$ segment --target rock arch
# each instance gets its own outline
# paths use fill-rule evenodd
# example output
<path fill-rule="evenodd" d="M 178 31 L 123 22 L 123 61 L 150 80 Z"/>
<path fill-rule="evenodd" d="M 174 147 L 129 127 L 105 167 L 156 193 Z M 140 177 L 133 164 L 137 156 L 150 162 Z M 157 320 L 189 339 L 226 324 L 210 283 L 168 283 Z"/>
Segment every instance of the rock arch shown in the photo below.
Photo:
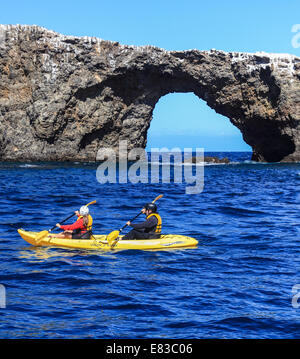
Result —
<path fill-rule="evenodd" d="M 244 141 L 253 148 L 253 160 L 270 162 L 279 161 L 300 161 L 300 58 L 289 54 L 245 53 L 229 53 L 214 50 L 206 51 L 195 50 L 171 52 L 150 46 L 138 47 L 122 45 L 96 38 L 64 36 L 36 26 L 1 26 L 0 27 L 0 68 L 2 82 L 0 86 L 0 155 L 2 160 L 60 160 L 95 161 L 97 149 L 104 146 L 117 147 L 119 140 L 128 139 L 129 148 L 145 146 L 147 133 L 152 118 L 153 110 L 160 97 L 173 92 L 192 92 L 217 112 L 227 117 L 242 133 Z"/>

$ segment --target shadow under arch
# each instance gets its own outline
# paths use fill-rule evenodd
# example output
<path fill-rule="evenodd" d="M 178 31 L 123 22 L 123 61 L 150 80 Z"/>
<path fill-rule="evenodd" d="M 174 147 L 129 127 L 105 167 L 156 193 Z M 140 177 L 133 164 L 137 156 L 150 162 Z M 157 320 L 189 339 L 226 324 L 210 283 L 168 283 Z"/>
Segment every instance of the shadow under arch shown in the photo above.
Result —
<path fill-rule="evenodd" d="M 258 69 L 256 76 L 263 85 L 257 93 L 257 83 L 249 80 L 244 72 L 240 73 L 235 69 L 228 73 L 215 71 L 211 72 L 206 68 L 196 70 L 195 63 L 185 71 L 181 70 L 165 71 L 164 67 L 151 66 L 137 71 L 128 71 L 124 74 L 116 76 L 110 84 L 114 94 L 123 99 L 126 109 L 121 119 L 123 127 L 120 133 L 120 138 L 130 138 L 130 147 L 146 147 L 147 141 L 147 133 L 153 118 L 154 109 L 161 98 L 171 93 L 193 93 L 218 114 L 226 117 L 241 132 L 244 142 L 252 147 L 252 160 L 263 162 L 279 162 L 289 158 L 296 150 L 293 132 L 285 130 L 286 123 L 284 115 L 282 119 L 277 109 L 281 92 L 270 69 Z M 293 129 L 296 125 L 292 119 L 287 122 Z M 220 59 L 220 64 L 215 63 L 213 67 L 225 65 Z"/>

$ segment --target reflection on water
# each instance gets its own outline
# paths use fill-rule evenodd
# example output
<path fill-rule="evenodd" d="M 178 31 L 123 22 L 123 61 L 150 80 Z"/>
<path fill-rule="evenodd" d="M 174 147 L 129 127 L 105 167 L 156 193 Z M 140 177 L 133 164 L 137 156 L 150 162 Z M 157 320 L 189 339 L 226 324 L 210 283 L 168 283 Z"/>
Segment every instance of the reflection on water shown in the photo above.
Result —
<path fill-rule="evenodd" d="M 71 264 L 84 263 L 81 265 L 87 265 L 87 262 L 82 262 L 78 261 L 70 260 L 70 258 L 75 257 L 87 257 L 91 255 L 95 255 L 103 257 L 109 256 L 109 258 L 118 258 L 114 254 L 99 250 L 78 250 L 66 249 L 50 247 L 43 247 L 28 246 L 25 250 L 18 251 L 19 255 L 17 256 L 21 259 L 31 259 L 35 261 L 37 260 L 42 261 L 52 258 L 63 260 Z"/>

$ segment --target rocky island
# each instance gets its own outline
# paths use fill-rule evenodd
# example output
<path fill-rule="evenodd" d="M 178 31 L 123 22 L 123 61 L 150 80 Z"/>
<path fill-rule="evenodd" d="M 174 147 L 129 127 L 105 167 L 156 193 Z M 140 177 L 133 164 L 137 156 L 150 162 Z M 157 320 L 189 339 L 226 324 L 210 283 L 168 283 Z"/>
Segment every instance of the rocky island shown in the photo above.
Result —
<path fill-rule="evenodd" d="M 253 148 L 252 160 L 271 162 L 285 161 L 289 162 L 300 161 L 300 58 L 293 55 L 283 54 L 225 52 L 216 50 L 204 51 L 195 50 L 179 51 L 167 51 L 151 46 L 136 47 L 103 40 L 98 38 L 65 36 L 37 26 L 13 25 L 0 25 L 0 161 L 95 161 L 98 148 L 104 147 L 117 147 L 120 140 L 128 140 L 128 149 L 146 146 L 147 134 L 154 108 L 160 97 L 172 92 L 192 92 L 217 112 L 229 118 L 232 124 L 241 131 L 244 141 Z"/>

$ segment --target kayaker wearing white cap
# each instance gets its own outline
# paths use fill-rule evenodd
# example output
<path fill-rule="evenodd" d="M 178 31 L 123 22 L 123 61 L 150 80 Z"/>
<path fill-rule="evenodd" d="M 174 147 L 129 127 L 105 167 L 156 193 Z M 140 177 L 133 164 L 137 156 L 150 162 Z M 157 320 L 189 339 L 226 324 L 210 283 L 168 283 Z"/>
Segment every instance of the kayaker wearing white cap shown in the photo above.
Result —
<path fill-rule="evenodd" d="M 58 238 L 79 239 L 90 239 L 93 219 L 89 213 L 89 208 L 86 206 L 82 206 L 79 211 L 74 211 L 78 218 L 77 219 L 77 221 L 70 225 L 61 225 L 57 222 L 56 226 L 63 230 L 64 230 L 64 232 L 57 234 L 50 235 L 50 236 Z"/>

